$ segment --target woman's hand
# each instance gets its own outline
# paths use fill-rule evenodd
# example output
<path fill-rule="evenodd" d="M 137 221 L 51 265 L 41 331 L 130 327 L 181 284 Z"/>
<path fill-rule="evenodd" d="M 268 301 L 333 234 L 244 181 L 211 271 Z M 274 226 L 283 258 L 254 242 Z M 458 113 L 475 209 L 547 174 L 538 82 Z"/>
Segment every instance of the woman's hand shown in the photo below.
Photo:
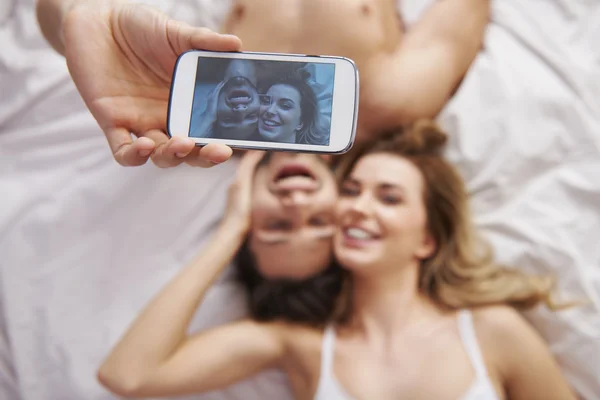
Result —
<path fill-rule="evenodd" d="M 249 151 L 243 156 L 238 168 L 236 178 L 229 188 L 228 201 L 226 210 L 225 225 L 229 228 L 235 227 L 235 229 L 241 229 L 246 235 L 251 223 L 252 197 L 253 182 L 257 167 L 263 158 L 265 153 L 261 151 Z"/>
<path fill-rule="evenodd" d="M 218 101 L 219 95 L 222 89 L 225 85 L 225 81 L 221 81 L 207 96 L 207 103 L 205 113 L 211 116 L 216 120 L 217 111 L 218 105 Z"/>
<path fill-rule="evenodd" d="M 217 116 L 218 100 L 221 90 L 226 83 L 222 81 L 206 95 L 207 100 L 205 108 L 199 116 L 199 122 L 192 127 L 192 136 L 204 138 L 210 138 L 214 137 L 213 132 L 213 127 L 217 121 Z"/>

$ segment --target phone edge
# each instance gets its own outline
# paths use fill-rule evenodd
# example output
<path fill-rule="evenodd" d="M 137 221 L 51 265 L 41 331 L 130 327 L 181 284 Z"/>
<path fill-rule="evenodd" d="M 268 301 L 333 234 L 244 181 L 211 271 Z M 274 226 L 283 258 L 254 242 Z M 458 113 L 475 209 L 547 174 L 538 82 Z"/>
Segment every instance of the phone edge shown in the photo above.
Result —
<path fill-rule="evenodd" d="M 335 151 L 320 151 L 297 149 L 277 149 L 254 146 L 248 146 L 227 144 L 231 149 L 246 150 L 254 150 L 284 152 L 289 152 L 319 154 L 326 154 L 339 155 L 344 154 L 350 150 L 354 144 L 356 136 L 359 102 L 360 83 L 359 72 L 355 62 L 351 58 L 340 56 L 300 54 L 290 53 L 255 52 L 235 51 L 217 51 L 198 49 L 192 49 L 183 52 L 177 58 L 173 70 L 167 109 L 166 133 L 169 138 L 173 137 L 170 132 L 171 105 L 174 91 L 173 90 L 179 63 L 185 54 L 192 52 L 223 53 L 224 54 L 251 54 L 273 56 L 288 56 L 309 57 L 344 60 L 350 64 L 354 70 L 355 82 L 354 111 L 352 126 L 352 132 L 348 143 L 345 148 Z M 200 147 L 205 146 L 210 143 L 199 143 L 195 142 L 195 147 Z"/>

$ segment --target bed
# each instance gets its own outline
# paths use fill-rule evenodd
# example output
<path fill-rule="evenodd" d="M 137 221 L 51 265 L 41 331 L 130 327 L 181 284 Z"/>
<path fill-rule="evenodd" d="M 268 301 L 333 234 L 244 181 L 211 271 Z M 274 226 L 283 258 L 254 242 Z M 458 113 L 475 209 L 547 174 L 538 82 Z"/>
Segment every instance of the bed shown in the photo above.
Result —
<path fill-rule="evenodd" d="M 28 400 L 113 399 L 94 379 L 98 363 L 143 305 L 200 247 L 222 211 L 205 205 L 223 204 L 228 181 L 221 178 L 236 170 L 234 161 L 206 171 L 183 167 L 173 170 L 159 170 L 151 165 L 126 170 L 114 164 L 103 136 L 82 103 L 68 75 L 64 62 L 46 46 L 35 23 L 34 0 L 3 0 L 0 14 L 0 255 L 0 399 Z M 559 277 L 558 290 L 564 299 L 585 299 L 584 306 L 557 313 L 540 310 L 526 314 L 550 345 L 568 379 L 584 400 L 600 399 L 600 251 L 598 229 L 600 222 L 600 99 L 600 48 L 593 39 L 600 37 L 600 3 L 589 0 L 495 0 L 485 46 L 460 89 L 441 114 L 438 121 L 453 134 L 449 154 L 467 180 L 477 224 L 491 240 L 500 260 L 528 271 L 553 273 Z M 227 271 L 209 294 L 194 321 L 194 330 L 236 319 L 245 313 L 242 294 Z M 272 370 L 222 392 L 189 398 L 217 400 L 289 398 L 284 375 Z M 180 20 L 217 29 L 231 1 L 211 0 L 150 1 Z M 399 5 L 409 26 L 428 4 L 419 0 L 402 0 Z"/>

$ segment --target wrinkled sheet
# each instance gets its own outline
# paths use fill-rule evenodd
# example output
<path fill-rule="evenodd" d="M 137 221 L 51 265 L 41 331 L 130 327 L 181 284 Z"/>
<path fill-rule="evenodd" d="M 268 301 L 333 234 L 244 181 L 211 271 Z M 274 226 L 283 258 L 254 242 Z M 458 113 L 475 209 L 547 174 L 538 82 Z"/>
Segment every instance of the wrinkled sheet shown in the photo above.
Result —
<path fill-rule="evenodd" d="M 3 0 L 0 10 L 0 282 L 0 399 L 59 400 L 81 399 L 102 400 L 115 398 L 98 386 L 94 375 L 98 364 L 146 302 L 188 261 L 207 239 L 222 211 L 227 183 L 236 167 L 233 162 L 205 171 L 186 167 L 161 171 L 150 165 L 125 170 L 113 162 L 104 138 L 83 105 L 69 77 L 63 59 L 53 53 L 40 36 L 34 17 L 34 0 Z M 600 355 L 600 247 L 597 240 L 600 215 L 600 153 L 600 50 L 598 46 L 600 5 L 597 1 L 549 0 L 495 0 L 485 48 L 478 57 L 462 87 L 440 116 L 440 123 L 453 135 L 448 155 L 460 168 L 471 192 L 477 225 L 493 241 L 499 260 L 533 272 L 552 272 L 559 278 L 559 291 L 566 299 L 581 298 L 590 302 L 585 306 L 561 312 L 535 311 L 526 315 L 546 339 L 569 380 L 584 399 L 600 399 L 600 379 L 597 366 Z M 243 295 L 227 273 L 211 291 L 193 323 L 193 331 L 243 316 Z M 182 21 L 217 28 L 232 1 L 228 0 L 150 1 Z M 287 398 L 284 375 L 273 370 L 222 392 L 191 398 L 217 400 Z M 425 7 L 420 0 L 401 0 L 400 5 L 409 24 L 416 20 Z"/>
<path fill-rule="evenodd" d="M 558 291 L 561 300 L 579 300 L 589 302 L 584 306 L 555 313 L 542 310 L 527 313 L 529 319 L 548 342 L 569 381 L 585 400 L 600 399 L 600 178 L 600 48 L 597 43 L 600 36 L 600 1 L 549 0 L 539 1 L 499 0 L 493 2 L 492 22 L 487 33 L 485 49 L 480 54 L 459 91 L 440 116 L 440 123 L 452 133 L 452 141 L 449 156 L 460 167 L 472 195 L 472 205 L 477 224 L 493 243 L 499 260 L 534 273 L 552 273 L 558 278 Z"/>
<path fill-rule="evenodd" d="M 64 60 L 51 50 L 40 35 L 35 21 L 33 0 L 14 2 L 7 19 L 0 18 L 0 178 L 0 400 L 107 400 L 116 398 L 97 383 L 96 370 L 110 349 L 149 300 L 201 249 L 222 215 L 228 185 L 236 169 L 236 162 L 229 162 L 209 170 L 187 167 L 161 170 L 151 164 L 138 168 L 122 168 L 115 163 L 103 135 L 81 100 L 68 74 Z M 240 318 L 246 314 L 244 293 L 232 280 L 228 270 L 208 293 L 191 326 L 193 331 Z M 240 383 L 220 392 L 188 398 L 201 400 L 292 399 L 286 377 L 281 371 L 267 371 L 256 378 Z M 179 11 L 189 10 L 184 20 L 201 26 L 202 20 L 193 18 L 194 2 L 178 0 Z M 163 1 L 161 5 L 166 11 L 173 2 Z"/>

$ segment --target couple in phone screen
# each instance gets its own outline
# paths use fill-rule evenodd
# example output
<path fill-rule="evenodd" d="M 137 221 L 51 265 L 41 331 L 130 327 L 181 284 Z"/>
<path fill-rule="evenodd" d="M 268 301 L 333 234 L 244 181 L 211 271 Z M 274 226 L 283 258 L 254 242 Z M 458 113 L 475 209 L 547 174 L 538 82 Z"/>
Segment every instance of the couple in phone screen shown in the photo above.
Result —
<path fill-rule="evenodd" d="M 239 140 L 324 145 L 329 144 L 331 109 L 331 98 L 333 86 L 333 65 L 290 62 L 277 62 L 213 58 L 205 58 L 199 60 L 190 131 L 190 136 Z M 324 83 L 316 82 L 317 75 Z M 223 76 L 219 77 L 220 71 L 224 71 Z"/>

